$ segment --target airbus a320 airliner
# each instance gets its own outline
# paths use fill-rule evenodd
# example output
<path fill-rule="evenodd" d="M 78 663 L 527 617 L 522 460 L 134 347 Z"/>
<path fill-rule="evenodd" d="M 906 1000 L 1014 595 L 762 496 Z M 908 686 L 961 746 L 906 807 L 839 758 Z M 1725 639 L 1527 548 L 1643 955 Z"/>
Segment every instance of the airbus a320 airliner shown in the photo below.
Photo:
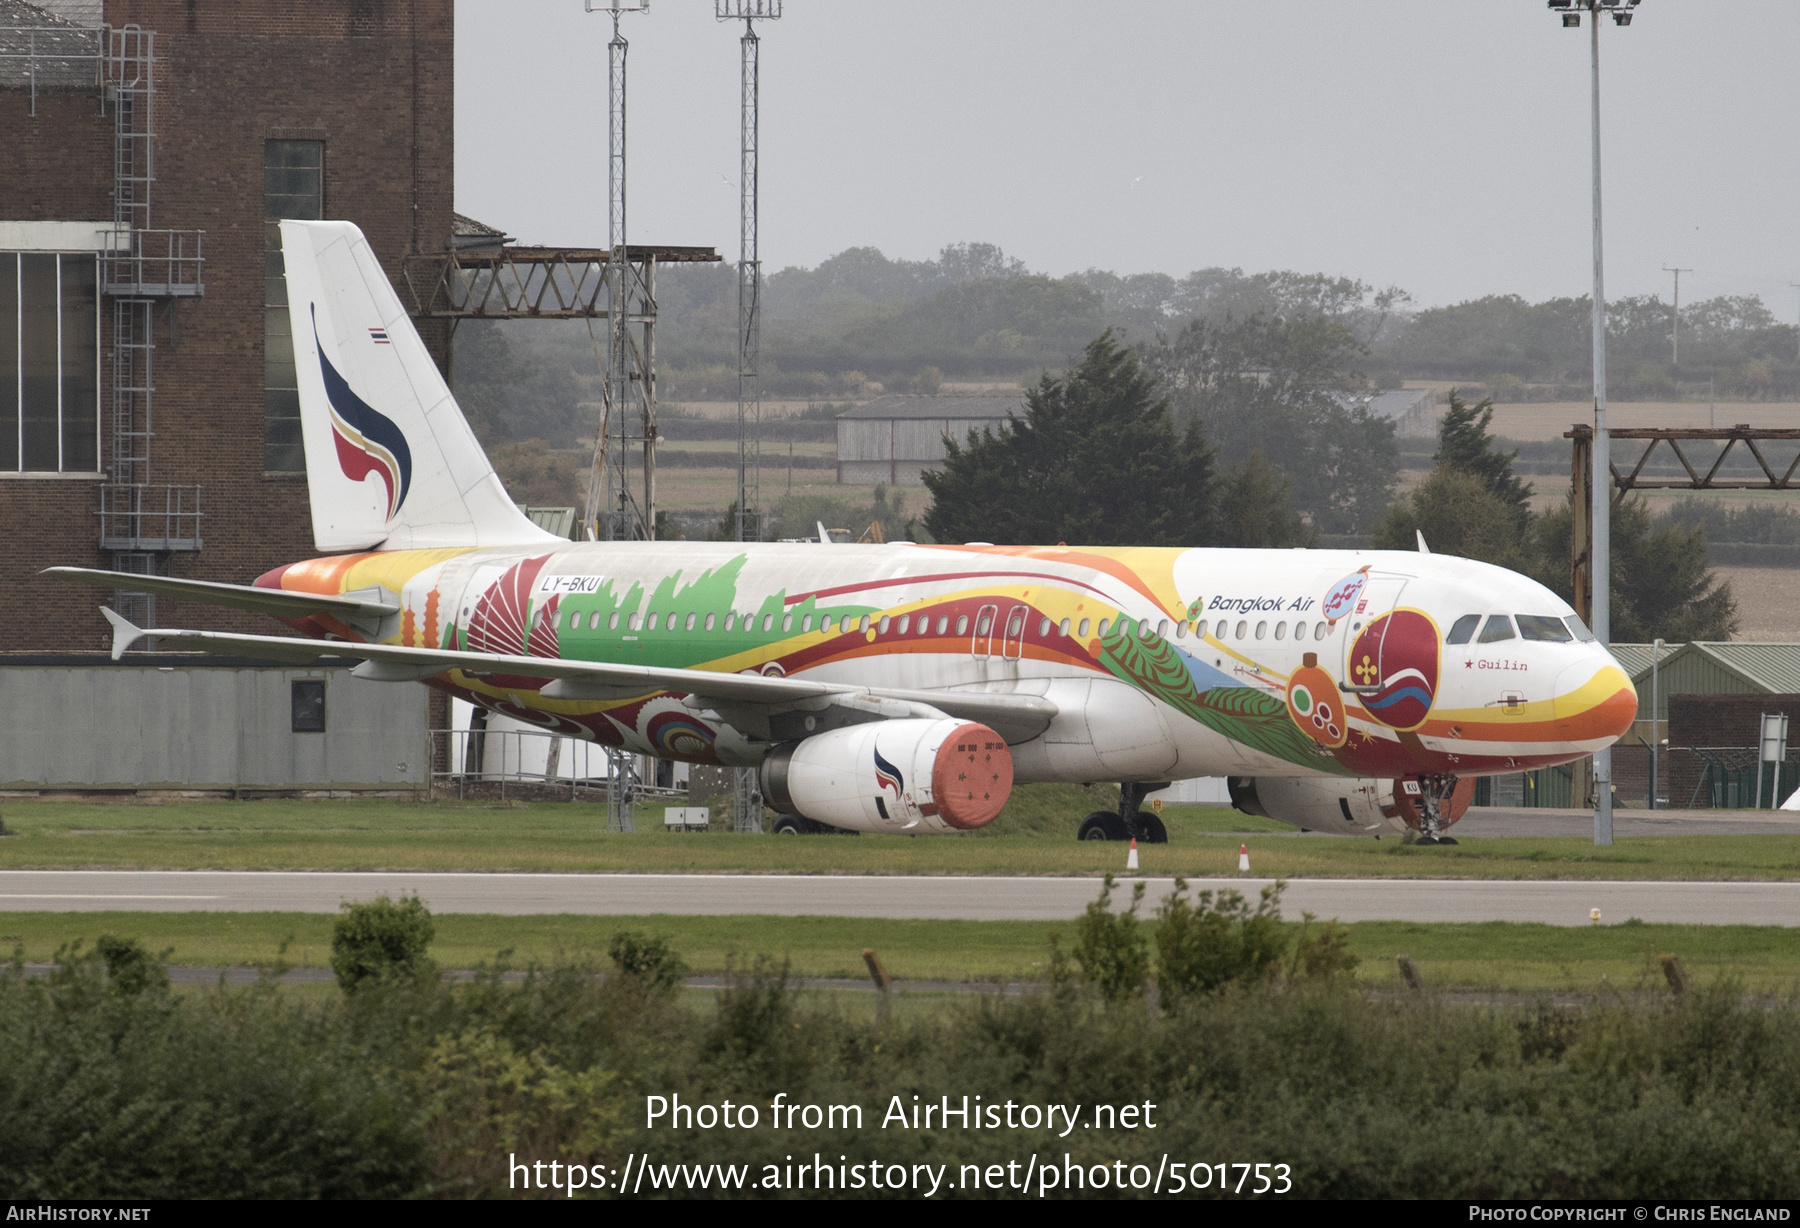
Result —
<path fill-rule="evenodd" d="M 1121 782 L 1121 811 L 1088 816 L 1082 837 L 1164 839 L 1162 824 L 1138 803 L 1162 781 L 1227 776 L 1238 808 L 1311 830 L 1370 835 L 1411 826 L 1435 841 L 1467 804 L 1473 777 L 1565 763 L 1613 743 L 1631 724 L 1638 704 L 1629 679 L 1566 604 L 1538 583 L 1494 566 L 1425 552 L 569 541 L 542 532 L 512 504 L 359 229 L 346 222 L 281 222 L 317 558 L 281 566 L 246 586 L 53 567 L 61 577 L 273 614 L 300 637 L 137 628 L 109 609 L 115 658 L 142 635 L 210 651 L 300 662 L 328 653 L 359 658 L 358 677 L 426 684 L 549 731 L 662 758 L 759 768 L 764 799 L 782 814 L 859 832 L 967 832 L 996 818 L 1016 781 Z"/>

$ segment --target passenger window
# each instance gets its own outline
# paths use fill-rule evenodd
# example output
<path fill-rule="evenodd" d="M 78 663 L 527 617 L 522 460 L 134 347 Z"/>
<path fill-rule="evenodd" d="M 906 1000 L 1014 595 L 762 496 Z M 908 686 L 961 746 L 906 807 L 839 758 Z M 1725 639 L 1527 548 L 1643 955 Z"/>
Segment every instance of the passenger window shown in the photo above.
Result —
<path fill-rule="evenodd" d="M 1188 625 L 1186 620 L 1177 620 L 1175 624 L 1175 636 L 1178 640 L 1185 638 Z"/>
<path fill-rule="evenodd" d="M 627 618 L 627 629 L 634 632 L 639 631 L 641 624 L 641 617 L 638 613 L 634 612 Z"/>
<path fill-rule="evenodd" d="M 1195 634 L 1197 638 L 1204 639 L 1207 633 L 1207 622 L 1204 620 L 1198 620 L 1195 624 Z"/>
<path fill-rule="evenodd" d="M 938 618 L 937 625 L 937 634 L 941 636 L 947 633 L 950 623 L 948 615 L 942 615 Z"/>
<path fill-rule="evenodd" d="M 803 617 L 801 630 L 804 632 L 810 632 L 813 628 L 814 617 L 810 614 Z"/>
<path fill-rule="evenodd" d="M 1247 621 L 1238 621 L 1236 628 L 1236 638 L 1241 641 L 1245 638 L 1248 625 Z"/>
<path fill-rule="evenodd" d="M 608 631 L 616 631 L 619 626 L 621 616 L 619 611 L 613 611 L 608 618 Z"/>
<path fill-rule="evenodd" d="M 1268 626 L 1267 621 L 1259 621 L 1255 630 L 1255 638 L 1259 640 L 1264 639 Z"/>
<path fill-rule="evenodd" d="M 956 634 L 960 636 L 966 633 L 968 628 L 968 617 L 965 615 L 957 617 L 956 626 Z"/>
<path fill-rule="evenodd" d="M 1585 643 L 1595 641 L 1595 636 L 1578 615 L 1565 616 L 1564 621 L 1569 628 L 1577 641 Z"/>
<path fill-rule="evenodd" d="M 1307 625 L 1304 621 L 1298 621 L 1294 627 L 1294 638 L 1296 641 L 1303 640 L 1305 636 Z"/>
<path fill-rule="evenodd" d="M 656 630 L 660 622 L 660 616 L 658 612 L 654 611 L 649 611 L 645 619 L 645 627 L 650 630 Z"/>
<path fill-rule="evenodd" d="M 697 615 L 694 613 L 689 613 L 686 617 L 684 625 L 685 630 L 691 632 L 696 629 L 697 621 Z"/>
<path fill-rule="evenodd" d="M 766 633 L 772 631 L 774 626 L 774 614 L 766 614 L 762 620 L 762 631 Z"/>
<path fill-rule="evenodd" d="M 1016 638 L 1022 634 L 1024 622 L 1024 615 L 1015 615 L 1009 621 L 1006 634 L 1010 638 Z"/>
<path fill-rule="evenodd" d="M 922 635 L 930 634 L 930 620 L 929 616 L 921 616 L 918 621 L 917 628 L 917 634 Z"/>
<path fill-rule="evenodd" d="M 1315 624 L 1313 637 L 1315 641 L 1321 640 L 1331 633 L 1333 626 L 1329 621 L 1322 621 Z"/>
<path fill-rule="evenodd" d="M 1559 618 L 1549 616 L 1527 615 L 1517 615 L 1516 619 L 1522 639 L 1529 641 L 1546 642 L 1570 642 L 1573 637 L 1570 631 Z"/>
<path fill-rule="evenodd" d="M 831 632 L 835 621 L 835 616 L 827 614 L 821 617 L 819 628 L 821 632 L 826 633 Z"/>
<path fill-rule="evenodd" d="M 1058 628 L 1059 634 L 1065 638 L 1069 636 L 1071 627 L 1070 619 L 1065 617 L 1060 622 Z"/>
<path fill-rule="evenodd" d="M 1090 619 L 1084 618 L 1080 620 L 1077 630 L 1078 637 L 1085 637 L 1089 634 L 1090 626 Z"/>
<path fill-rule="evenodd" d="M 714 613 L 708 613 L 705 618 L 704 629 L 709 632 L 715 631 L 718 616 Z"/>
<path fill-rule="evenodd" d="M 1097 629 L 1098 635 L 1103 638 L 1108 635 L 1112 620 L 1103 618 L 1099 621 Z"/>
<path fill-rule="evenodd" d="M 985 635 L 989 634 L 991 625 L 990 615 L 985 615 L 980 616 L 977 622 L 976 631 L 976 635 Z"/>
<path fill-rule="evenodd" d="M 725 618 L 723 626 L 723 630 L 728 633 L 732 632 L 735 628 L 736 618 L 735 612 L 728 612 Z"/>
<path fill-rule="evenodd" d="M 1170 625 L 1167 619 L 1159 621 L 1156 633 L 1159 638 L 1167 639 Z"/>
<path fill-rule="evenodd" d="M 900 634 L 906 634 L 909 629 L 911 621 L 910 615 L 904 615 L 899 618 L 896 631 Z"/>
<path fill-rule="evenodd" d="M 1048 617 L 1041 617 L 1037 635 L 1042 639 L 1048 636 L 1051 625 L 1051 623 Z"/>
<path fill-rule="evenodd" d="M 1481 615 L 1471 614 L 1458 618 L 1446 637 L 1446 643 L 1450 645 L 1468 644 L 1481 620 Z"/>
<path fill-rule="evenodd" d="M 1479 643 L 1492 643 L 1512 639 L 1515 635 L 1510 619 L 1505 615 L 1496 614 L 1489 617 L 1478 638 Z"/>
<path fill-rule="evenodd" d="M 870 624 L 870 616 L 865 615 L 860 618 L 858 629 L 859 633 L 865 633 L 869 630 Z"/>
<path fill-rule="evenodd" d="M 891 619 L 889 616 L 883 616 L 880 620 L 877 628 L 878 634 L 886 634 L 890 631 Z"/>
<path fill-rule="evenodd" d="M 677 613 L 671 612 L 668 616 L 665 629 L 669 631 L 674 631 L 677 627 L 677 623 L 679 617 Z"/>

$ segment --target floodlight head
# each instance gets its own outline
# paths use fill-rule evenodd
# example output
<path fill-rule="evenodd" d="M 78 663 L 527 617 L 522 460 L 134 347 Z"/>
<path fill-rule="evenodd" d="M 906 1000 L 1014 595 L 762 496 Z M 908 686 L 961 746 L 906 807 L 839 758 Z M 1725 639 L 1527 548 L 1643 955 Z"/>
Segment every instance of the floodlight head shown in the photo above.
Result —
<path fill-rule="evenodd" d="M 715 0 L 715 18 L 720 21 L 747 21 L 780 19 L 782 12 L 782 0 Z"/>
<path fill-rule="evenodd" d="M 1565 28 L 1579 28 L 1581 22 L 1581 18 L 1579 12 L 1567 12 L 1562 15 L 1562 26 Z"/>
<path fill-rule="evenodd" d="M 1573 0 L 1548 0 L 1548 7 L 1553 10 L 1563 9 L 1567 9 L 1571 7 Z"/>
<path fill-rule="evenodd" d="M 1629 10 L 1613 12 L 1613 19 L 1616 25 L 1622 27 L 1630 26 L 1632 19 L 1632 14 Z"/>
<path fill-rule="evenodd" d="M 647 12 L 649 8 L 649 0 L 585 0 L 585 12 L 604 12 L 616 15 L 627 12 Z"/>

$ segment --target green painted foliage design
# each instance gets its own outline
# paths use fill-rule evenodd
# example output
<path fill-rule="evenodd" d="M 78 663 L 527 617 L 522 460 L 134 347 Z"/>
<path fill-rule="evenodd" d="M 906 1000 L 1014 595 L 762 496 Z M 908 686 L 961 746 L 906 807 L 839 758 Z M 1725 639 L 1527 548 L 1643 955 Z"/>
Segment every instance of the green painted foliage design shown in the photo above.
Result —
<path fill-rule="evenodd" d="M 1102 641 L 1100 658 L 1106 669 L 1202 724 L 1250 748 L 1288 762 L 1345 775 L 1352 774 L 1293 724 L 1283 699 L 1248 686 L 1220 686 L 1199 692 L 1178 650 L 1166 639 L 1113 629 Z"/>

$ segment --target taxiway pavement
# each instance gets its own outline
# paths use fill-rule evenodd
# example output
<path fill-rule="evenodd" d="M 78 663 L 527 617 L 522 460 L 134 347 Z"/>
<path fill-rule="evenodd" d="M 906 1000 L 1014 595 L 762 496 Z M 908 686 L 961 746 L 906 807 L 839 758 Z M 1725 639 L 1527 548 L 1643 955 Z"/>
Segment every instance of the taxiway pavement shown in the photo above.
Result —
<path fill-rule="evenodd" d="M 265 911 L 336 912 L 343 901 L 417 893 L 434 912 L 533 915 L 745 914 L 989 920 L 1055 920 L 1076 917 L 1099 890 L 1095 878 L 1055 877 L 263 872 L 0 870 L 0 911 Z M 1590 924 L 1590 910 L 1599 907 L 1604 921 L 1800 926 L 1800 882 L 1427 880 L 1423 879 L 1293 879 L 1282 900 L 1283 915 L 1297 918 L 1303 910 L 1346 921 L 1522 921 L 1574 926 Z M 1234 888 L 1253 898 L 1269 879 L 1190 879 L 1192 890 Z M 1148 899 L 1153 903 L 1172 889 L 1172 879 L 1148 878 Z M 1128 901 L 1131 879 L 1122 879 L 1114 902 Z"/>

